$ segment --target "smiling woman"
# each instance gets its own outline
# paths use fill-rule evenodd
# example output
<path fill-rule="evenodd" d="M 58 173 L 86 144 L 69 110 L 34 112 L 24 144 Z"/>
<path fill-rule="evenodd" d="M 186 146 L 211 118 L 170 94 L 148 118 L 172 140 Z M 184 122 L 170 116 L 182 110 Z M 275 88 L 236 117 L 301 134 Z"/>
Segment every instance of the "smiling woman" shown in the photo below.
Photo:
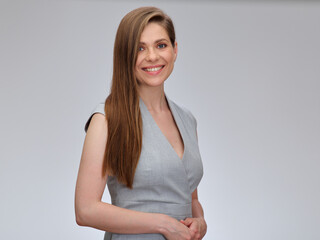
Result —
<path fill-rule="evenodd" d="M 99 104 L 87 121 L 85 128 L 86 134 L 77 181 L 75 201 L 76 220 L 79 225 L 105 230 L 105 239 L 119 240 L 124 239 L 136 240 L 147 239 L 202 239 L 206 232 L 206 225 L 202 208 L 197 196 L 197 187 L 203 175 L 203 168 L 197 140 L 196 120 L 190 111 L 176 104 L 164 93 L 164 83 L 172 72 L 177 55 L 174 26 L 170 18 L 159 9 L 152 7 L 144 7 L 133 10 L 122 19 L 115 38 L 113 76 L 111 92 L 104 103 Z M 113 204 L 104 203 L 101 199 L 107 183 Z"/>
<path fill-rule="evenodd" d="M 164 27 L 155 22 L 150 22 L 145 28 L 141 35 L 140 40 L 139 52 L 137 58 L 135 72 L 137 78 L 140 85 L 144 85 L 155 86 L 162 84 L 169 76 L 172 72 L 177 55 L 177 43 L 175 42 L 172 44 L 169 37 L 167 32 Z"/>

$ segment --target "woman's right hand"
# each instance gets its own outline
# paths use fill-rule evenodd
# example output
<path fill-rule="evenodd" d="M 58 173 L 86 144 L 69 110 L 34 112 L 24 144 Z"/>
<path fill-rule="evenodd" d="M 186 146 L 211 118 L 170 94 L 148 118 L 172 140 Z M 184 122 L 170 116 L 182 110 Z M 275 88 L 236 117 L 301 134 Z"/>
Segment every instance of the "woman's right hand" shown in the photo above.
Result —
<path fill-rule="evenodd" d="M 190 229 L 182 223 L 177 220 L 176 219 L 166 215 L 163 215 L 163 217 L 161 226 L 161 232 L 167 240 L 194 240 L 196 235 L 196 233 L 191 229 Z"/>

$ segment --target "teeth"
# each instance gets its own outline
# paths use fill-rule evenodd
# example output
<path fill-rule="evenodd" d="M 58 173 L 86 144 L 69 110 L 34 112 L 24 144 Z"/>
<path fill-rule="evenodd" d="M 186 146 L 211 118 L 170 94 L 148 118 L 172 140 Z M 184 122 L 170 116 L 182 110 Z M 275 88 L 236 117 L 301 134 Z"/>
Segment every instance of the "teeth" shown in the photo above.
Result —
<path fill-rule="evenodd" d="M 161 65 L 161 67 L 151 68 L 146 68 L 143 70 L 150 72 L 152 72 L 160 70 L 162 67 Z"/>

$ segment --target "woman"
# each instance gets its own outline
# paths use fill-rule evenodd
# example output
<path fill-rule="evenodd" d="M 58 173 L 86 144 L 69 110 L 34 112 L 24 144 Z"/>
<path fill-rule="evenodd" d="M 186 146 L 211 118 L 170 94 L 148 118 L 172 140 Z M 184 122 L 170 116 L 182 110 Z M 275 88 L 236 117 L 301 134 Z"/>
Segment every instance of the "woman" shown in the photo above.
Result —
<path fill-rule="evenodd" d="M 206 223 L 203 215 L 203 211 L 197 196 L 197 187 L 203 175 L 202 164 L 197 141 L 196 126 L 196 120 L 188 110 L 179 106 L 169 99 L 164 91 L 164 82 L 172 72 L 177 55 L 177 46 L 173 24 L 170 18 L 159 9 L 152 7 L 144 7 L 133 10 L 122 19 L 117 32 L 114 48 L 114 55 L 113 78 L 111 92 L 104 103 L 99 104 L 87 122 L 85 128 L 86 134 L 77 181 L 75 200 L 76 221 L 79 225 L 92 227 L 106 231 L 104 239 L 149 239 L 202 239 L 206 232 Z M 101 201 L 106 182 L 112 199 L 112 205 Z"/>

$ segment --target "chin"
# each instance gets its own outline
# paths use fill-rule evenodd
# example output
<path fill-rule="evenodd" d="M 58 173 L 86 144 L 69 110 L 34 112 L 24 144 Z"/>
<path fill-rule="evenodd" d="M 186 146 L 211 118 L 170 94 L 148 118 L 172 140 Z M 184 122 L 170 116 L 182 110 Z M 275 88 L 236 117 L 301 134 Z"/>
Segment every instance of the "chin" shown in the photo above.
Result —
<path fill-rule="evenodd" d="M 144 82 L 145 87 L 146 86 L 153 87 L 158 87 L 163 85 L 164 81 L 159 82 L 161 81 L 157 82 Z"/>
<path fill-rule="evenodd" d="M 144 86 L 155 87 L 162 86 L 164 83 L 166 79 L 165 80 L 161 79 L 149 79 L 147 80 L 141 80 L 143 81 L 138 80 L 140 84 L 140 86 Z"/>

